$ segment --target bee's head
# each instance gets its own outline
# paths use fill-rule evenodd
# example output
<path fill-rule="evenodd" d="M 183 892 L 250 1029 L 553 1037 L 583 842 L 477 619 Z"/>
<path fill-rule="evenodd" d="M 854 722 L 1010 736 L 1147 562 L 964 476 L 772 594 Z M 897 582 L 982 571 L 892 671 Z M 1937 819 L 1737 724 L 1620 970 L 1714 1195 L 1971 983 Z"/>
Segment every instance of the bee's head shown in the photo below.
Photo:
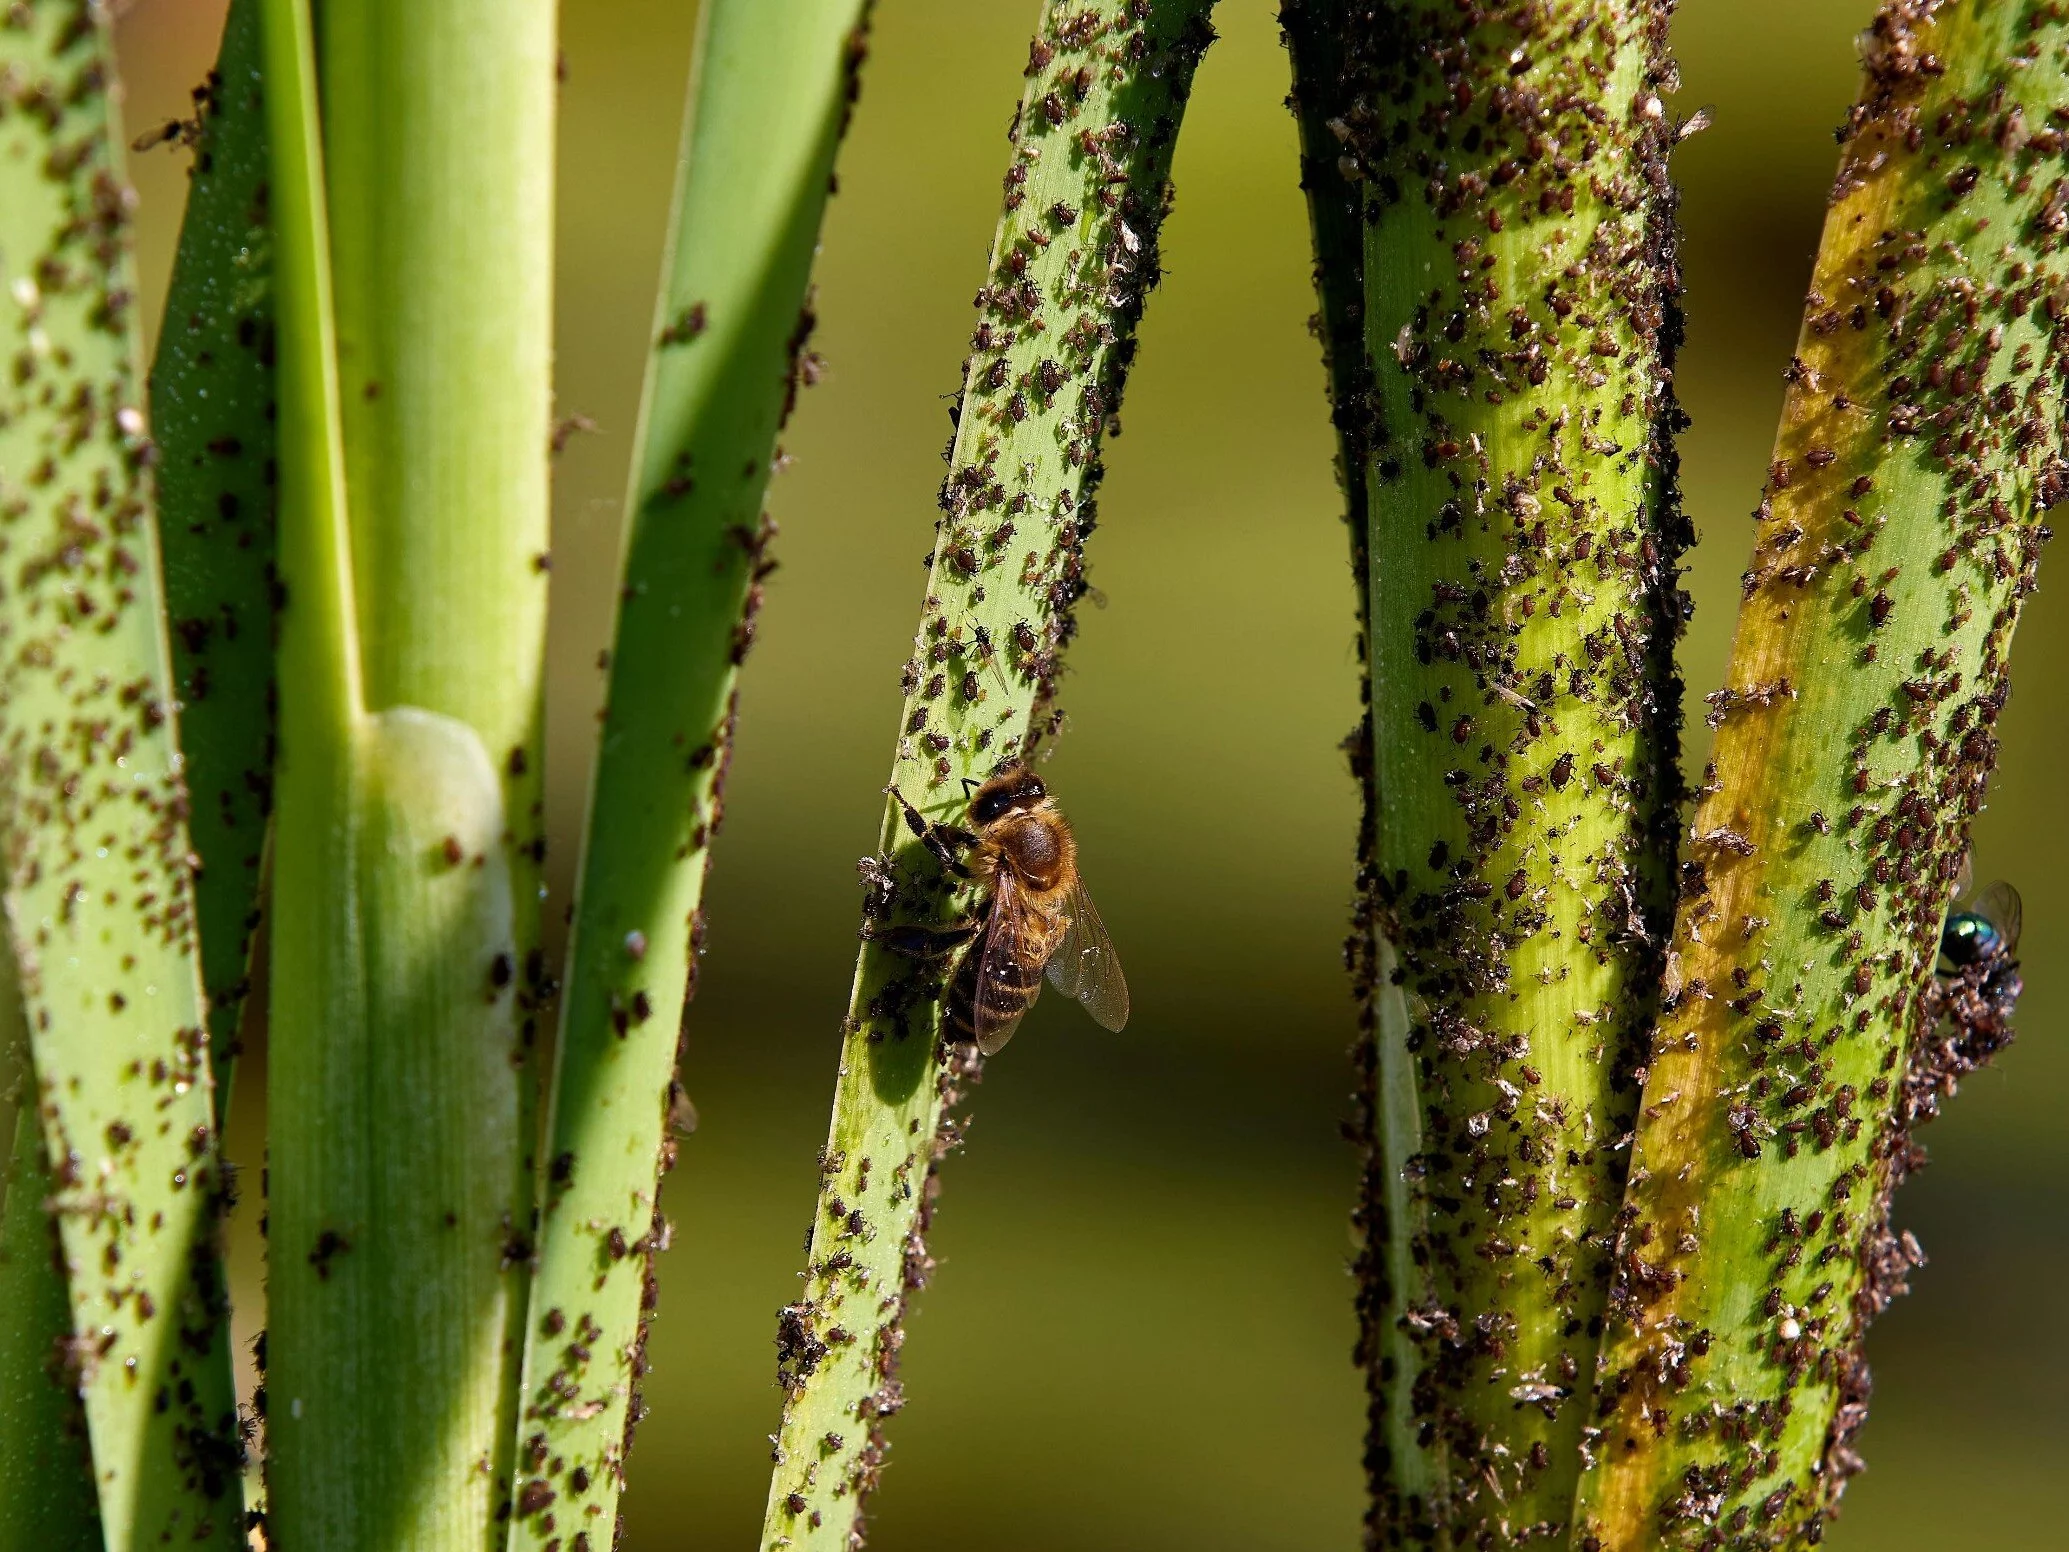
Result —
<path fill-rule="evenodd" d="M 969 813 L 972 821 L 981 826 L 991 824 L 1011 813 L 1029 811 L 1041 805 L 1047 798 L 1045 785 L 1031 769 L 1025 766 L 1014 766 L 1000 772 L 976 787 L 970 799 Z"/>

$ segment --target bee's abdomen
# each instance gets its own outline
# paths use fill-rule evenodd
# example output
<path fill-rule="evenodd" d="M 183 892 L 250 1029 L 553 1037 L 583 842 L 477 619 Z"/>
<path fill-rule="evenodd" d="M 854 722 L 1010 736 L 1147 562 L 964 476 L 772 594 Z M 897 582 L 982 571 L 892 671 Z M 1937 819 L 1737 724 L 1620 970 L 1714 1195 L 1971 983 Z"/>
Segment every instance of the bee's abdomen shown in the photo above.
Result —
<path fill-rule="evenodd" d="M 993 1027 L 1010 1022 L 1023 1015 L 1039 991 L 1045 967 L 1041 960 L 1031 957 L 1014 958 L 994 957 L 988 979 L 980 975 L 980 955 L 973 951 L 965 960 L 952 985 L 946 1007 L 948 1023 L 958 1038 L 976 1039 L 978 1012 L 981 1006 L 987 1024 Z"/>
<path fill-rule="evenodd" d="M 1036 902 L 1023 899 L 1008 952 L 986 952 L 991 933 L 988 929 L 964 960 L 949 990 L 944 1011 L 947 1025 L 955 1039 L 990 1041 L 993 1050 L 1037 997 L 1048 962 L 1067 924 L 1060 911 L 1046 901 Z"/>

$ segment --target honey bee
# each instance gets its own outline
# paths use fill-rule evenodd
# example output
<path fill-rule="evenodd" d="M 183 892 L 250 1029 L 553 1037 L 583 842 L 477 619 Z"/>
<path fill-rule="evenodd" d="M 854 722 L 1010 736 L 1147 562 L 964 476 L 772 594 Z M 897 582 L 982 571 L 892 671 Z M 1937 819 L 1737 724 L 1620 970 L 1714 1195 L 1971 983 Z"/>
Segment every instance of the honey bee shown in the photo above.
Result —
<path fill-rule="evenodd" d="M 953 1030 L 990 1056 L 1005 1046 L 1039 993 L 1044 974 L 1061 992 L 1082 1002 L 1095 1021 L 1112 1032 L 1122 1030 L 1129 1016 L 1129 997 L 1117 955 L 1078 871 L 1074 836 L 1040 778 L 1025 765 L 1015 765 L 976 785 L 967 802 L 970 829 L 930 823 L 893 787 L 908 825 L 952 874 L 975 880 L 984 891 L 975 919 L 936 937 L 945 946 L 974 941 L 949 988 L 944 1016 Z"/>

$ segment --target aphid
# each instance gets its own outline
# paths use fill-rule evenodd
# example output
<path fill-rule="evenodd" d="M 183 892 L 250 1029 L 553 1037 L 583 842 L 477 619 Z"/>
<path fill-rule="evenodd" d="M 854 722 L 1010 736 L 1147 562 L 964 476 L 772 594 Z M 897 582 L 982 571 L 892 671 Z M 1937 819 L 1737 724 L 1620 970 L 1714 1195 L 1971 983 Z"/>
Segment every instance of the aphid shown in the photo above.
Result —
<path fill-rule="evenodd" d="M 949 871 L 976 880 L 985 891 L 976 919 L 934 937 L 943 948 L 975 940 L 949 990 L 945 1014 L 950 1027 L 989 1056 L 1004 1047 L 1039 993 L 1044 972 L 1061 992 L 1082 1002 L 1095 1021 L 1113 1032 L 1123 1029 L 1129 1016 L 1128 992 L 1113 945 L 1078 873 L 1074 835 L 1038 776 L 1024 765 L 1011 766 L 976 786 L 967 806 L 973 830 L 930 824 L 893 788 L 907 823 Z"/>

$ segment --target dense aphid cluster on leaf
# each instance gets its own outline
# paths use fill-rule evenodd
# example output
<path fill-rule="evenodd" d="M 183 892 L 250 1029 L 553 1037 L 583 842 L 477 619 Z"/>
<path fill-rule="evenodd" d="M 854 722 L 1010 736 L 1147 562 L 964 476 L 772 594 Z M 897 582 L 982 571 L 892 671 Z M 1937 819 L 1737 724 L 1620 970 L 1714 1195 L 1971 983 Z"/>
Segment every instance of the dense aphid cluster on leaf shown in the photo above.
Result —
<path fill-rule="evenodd" d="M 1379 805 L 1365 906 L 1385 947 L 1353 956 L 1379 1007 L 1363 1126 L 1373 1131 L 1362 1207 L 1363 1357 L 1374 1377 L 1374 1542 L 1418 1545 L 1459 1534 L 1522 1540 L 1556 1534 L 1568 1513 L 1608 1276 L 1607 1247 L 1666 912 L 1675 810 L 1678 698 L 1671 657 L 1684 609 L 1675 560 L 1687 536 L 1674 499 L 1672 356 L 1679 332 L 1666 158 L 1664 14 L 1647 7 L 1491 7 L 1459 17 L 1354 5 L 1327 143 L 1311 130 L 1307 178 L 1348 184 L 1363 222 L 1363 396 L 1334 362 L 1339 433 L 1366 486 L 1372 737 L 1353 741 Z"/>
<path fill-rule="evenodd" d="M 920 627 L 900 681 L 905 697 L 892 784 L 931 819 L 961 818 L 965 778 L 980 779 L 1032 752 L 1054 723 L 1056 684 L 1076 605 L 1087 590 L 1083 545 L 1095 525 L 1101 439 L 1114 428 L 1144 300 L 1159 277 L 1158 232 L 1170 205 L 1169 164 L 1194 67 L 1209 41 L 1211 0 L 1134 0 L 1115 8 L 1049 5 L 1029 54 L 989 273 L 979 292 Z M 884 941 L 889 930 L 953 926 L 973 903 L 887 807 L 881 858 L 865 859 L 865 938 L 801 1299 L 781 1315 L 778 1372 L 787 1393 L 763 1545 L 847 1547 L 886 1456 L 882 1421 L 904 1402 L 897 1371 L 905 1303 L 931 1266 L 923 1237 L 938 1187 L 934 1167 L 960 1136 L 954 1109 L 981 1069 L 975 1052 L 939 1039 L 940 1002 L 957 960 L 897 952 Z"/>
<path fill-rule="evenodd" d="M 134 352 L 129 232 L 135 201 L 112 156 L 114 115 L 101 11 L 83 3 L 16 6 L 0 17 L 0 197 L 10 241 L 0 244 L 0 788 L 0 855 L 9 939 L 8 1026 L 25 1028 L 35 1079 L 20 1097 L 42 1136 L 48 1177 L 27 1176 L 7 1189 L 10 1212 L 47 1212 L 48 1260 L 8 1270 L 10 1290 L 59 1266 L 70 1284 L 70 1329 L 43 1333 L 65 1386 L 84 1398 L 105 1522 L 225 1546 L 242 1535 L 237 1490 L 244 1449 L 231 1396 L 216 1226 L 229 1186 L 219 1161 L 195 929 L 188 799 L 174 738 L 174 695 L 161 632 L 159 562 L 149 496 L 157 450 L 148 434 Z M 169 1460 L 163 1475 L 139 1466 Z"/>
<path fill-rule="evenodd" d="M 2002 1042 L 2006 1000 L 1933 972 L 1954 887 L 1995 756 L 2010 634 L 2036 576 L 2044 509 L 2061 494 L 2063 312 L 2064 32 L 2052 8 L 1988 2 L 1955 6 L 1892 5 L 1865 43 L 1866 87 L 1843 132 L 1844 150 L 1758 522 L 1728 686 L 1711 700 L 1716 742 L 1700 796 L 1618 1241 L 1618 1273 L 1582 1537 L 1588 1547 L 1764 1548 L 1815 1541 L 1851 1470 L 1868 1387 L 1862 1344 L 1867 1322 L 1901 1286 L 1916 1254 L 1888 1228 L 1889 1191 L 1920 1159 L 1909 1134 L 1942 1090 Z"/>
<path fill-rule="evenodd" d="M 146 417 L 106 4 L 21 0 L 0 10 L 0 1057 L 25 1071 L 0 1229 L 0 1546 L 414 1547 L 599 1552 L 617 1532 L 669 1225 L 658 1191 L 695 1116 L 679 1067 L 705 929 L 702 903 L 776 531 L 762 505 L 797 392 L 818 378 L 810 267 L 868 43 L 871 0 L 704 0 L 669 254 L 651 335 L 602 728 L 551 1084 L 534 1081 L 558 984 L 541 943 L 547 464 L 587 417 L 551 418 L 553 3 L 233 0 L 218 66 L 180 118 L 133 143 L 192 151 L 194 182 Z M 1675 228 L 1670 0 L 1281 0 L 1356 592 L 1361 719 L 1345 745 L 1363 797 L 1348 964 L 1357 1001 L 1357 1355 L 1368 1387 L 1367 1547 L 1768 1552 L 1818 1544 L 1860 1455 L 1868 1326 L 1924 1260 L 1890 1198 L 1926 1158 L 1916 1130 L 2013 1036 L 2020 906 L 2008 884 L 1968 892 L 1968 837 L 1997 755 L 2011 638 L 2069 469 L 2069 9 L 2055 0 L 1888 0 L 1870 30 L 1757 521 L 1727 684 L 1704 698 L 1714 745 L 1697 792 L 1681 782 L 1680 303 Z M 936 1268 L 927 1236 L 969 1092 L 1048 976 L 1116 1031 L 1128 1000 L 1042 778 L 1105 468 L 1172 197 L 1170 168 L 1214 0 L 1045 0 L 1011 127 L 1001 215 L 962 372 L 878 852 L 861 860 L 862 942 L 798 1299 L 780 1311 L 765 1548 L 853 1552 L 888 1454 L 908 1305 Z M 218 1236 L 234 1184 L 217 1151 L 263 888 L 268 888 L 267 1318 L 250 1418 L 233 1404 Z M 265 1509 L 244 1510 L 245 1447 L 265 1422 Z"/>
<path fill-rule="evenodd" d="M 1361 1357 L 1373 1395 L 1371 1542 L 1513 1544 L 1576 1533 L 1585 1546 L 1768 1546 L 1816 1534 L 1848 1470 L 1867 1391 L 1859 1334 L 1918 1258 L 1887 1226 L 1887 1192 L 1919 1160 L 1910 1127 L 2006 1038 L 2017 975 L 1996 962 L 1931 974 L 1950 893 L 1993 756 L 2009 633 L 2046 532 L 2032 519 L 2061 492 L 2056 278 L 2043 258 L 2062 229 L 2054 11 L 1989 5 L 1886 10 L 1864 48 L 1870 86 L 1854 114 L 1751 569 L 1731 683 L 1706 699 L 1718 744 L 1678 871 L 1681 923 L 1669 952 L 1664 924 L 1678 841 L 1675 555 L 1690 536 L 1673 503 L 1675 266 L 1664 8 L 1473 7 L 1460 14 L 1305 0 L 1287 5 L 1337 427 L 1350 482 L 1369 648 L 1369 723 L 1350 743 L 1370 804 L 1350 960 L 1362 1008 Z M 1756 1231 L 1775 1276 L 1755 1289 L 1726 1258 Z M 1770 1339 L 1719 1359 L 1721 1335 L 1745 1323 Z M 1357 208 L 1373 223 L 1359 265 L 1342 233 Z M 1598 1000 L 1576 980 L 1615 966 L 1616 985 Z M 1351 319 L 1364 323 L 1363 362 L 1343 364 Z M 1853 730 L 1835 762 L 1829 729 Z"/>
<path fill-rule="evenodd" d="M 1358 165 L 1344 153 L 1343 129 L 1366 87 L 1367 67 L 1358 35 L 1346 24 L 1354 8 L 1340 0 L 1285 0 L 1280 13 L 1282 37 L 1292 61 L 1294 88 L 1287 99 L 1300 131 L 1301 185 L 1307 199 L 1319 309 L 1309 324 L 1322 348 L 1354 585 L 1360 715 L 1342 745 L 1362 801 L 1355 847 L 1353 920 L 1343 950 L 1355 1002 L 1356 1028 L 1350 1052 L 1355 1082 L 1346 1133 L 1360 1154 L 1361 1175 L 1353 1217 L 1359 1334 L 1354 1355 L 1364 1376 L 1371 1430 L 1363 1455 L 1371 1525 L 1377 1525 L 1388 1457 L 1382 1426 L 1388 1387 L 1378 1360 L 1393 1292 L 1387 1269 L 1386 1161 L 1378 1144 L 1379 1115 L 1378 998 L 1380 987 L 1378 860 L 1379 797 L 1373 779 L 1374 735 L 1369 646 L 1371 633 L 1370 532 L 1367 483 L 1373 397 L 1373 365 L 1365 346 L 1364 202 Z"/>

